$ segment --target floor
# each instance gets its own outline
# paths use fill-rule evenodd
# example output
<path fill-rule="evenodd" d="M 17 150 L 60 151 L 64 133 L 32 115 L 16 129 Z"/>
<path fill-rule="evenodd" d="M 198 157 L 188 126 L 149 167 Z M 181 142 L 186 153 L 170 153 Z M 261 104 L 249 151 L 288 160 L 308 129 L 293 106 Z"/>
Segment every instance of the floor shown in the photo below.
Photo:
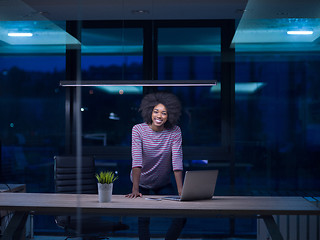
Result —
<path fill-rule="evenodd" d="M 47 236 L 34 236 L 34 240 L 63 240 L 67 239 L 65 237 Z M 209 239 L 208 238 L 202 240 L 252 240 L 253 239 L 235 238 L 221 238 Z M 116 237 L 114 238 L 110 238 L 110 240 L 138 240 L 138 238 L 120 237 Z M 196 238 L 191 238 L 189 239 L 185 238 L 181 239 L 184 240 L 201 240 L 203 239 Z M 153 238 L 150 240 L 160 240 L 160 238 Z M 72 238 L 74 239 L 69 239 L 72 240 L 79 240 L 81 239 Z"/>
<path fill-rule="evenodd" d="M 257 223 L 256 219 L 242 219 L 235 221 L 235 230 L 238 236 L 226 235 L 230 233 L 230 219 L 221 218 L 205 219 L 206 220 L 195 218 L 189 218 L 183 232 L 181 240 L 198 240 L 202 239 L 209 240 L 251 240 L 256 239 L 256 235 Z M 38 216 L 34 220 L 34 225 L 40 227 L 34 232 L 35 240 L 44 240 L 48 239 L 57 240 L 64 240 L 65 238 L 61 229 L 57 228 L 54 220 L 45 216 Z M 130 231 L 123 234 L 117 234 L 109 237 L 110 240 L 128 240 L 130 239 L 137 240 L 137 219 L 133 217 L 123 217 L 121 220 L 130 226 Z M 166 231 L 171 221 L 166 218 L 152 218 L 150 226 L 155 237 L 151 240 L 158 240 L 162 239 L 160 234 Z M 44 226 L 48 226 L 50 222 L 52 226 L 51 231 L 41 231 L 42 227 L 40 224 L 44 224 Z M 107 218 L 107 220 L 119 220 L 118 218 L 112 219 Z M 250 231 L 239 231 L 243 229 Z"/>

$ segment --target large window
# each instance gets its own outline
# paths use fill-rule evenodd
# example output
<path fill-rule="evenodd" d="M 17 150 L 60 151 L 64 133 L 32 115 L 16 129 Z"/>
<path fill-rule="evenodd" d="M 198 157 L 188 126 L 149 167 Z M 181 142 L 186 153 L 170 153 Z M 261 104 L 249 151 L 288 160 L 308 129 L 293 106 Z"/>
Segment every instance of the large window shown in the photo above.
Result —
<path fill-rule="evenodd" d="M 195 85 L 199 80 L 215 80 L 221 83 L 221 66 L 220 62 L 221 54 L 221 46 L 220 28 L 192 28 L 188 27 L 182 28 L 158 28 L 158 80 L 194 80 Z M 221 105 L 220 90 L 218 86 L 206 87 L 195 86 L 189 87 L 162 87 L 159 89 L 170 91 L 176 93 L 181 99 L 183 106 L 183 113 L 180 124 L 182 129 L 185 146 L 219 146 L 221 143 Z"/>
<path fill-rule="evenodd" d="M 72 61 L 66 62 L 66 58 L 73 57 L 76 50 L 60 46 L 20 46 L 0 44 L 0 104 L 1 182 L 26 183 L 28 192 L 49 192 L 54 190 L 53 165 L 53 156 L 59 154 L 75 154 L 67 151 L 70 138 L 76 144 L 73 137 L 76 119 L 74 112 L 81 111 L 83 153 L 95 157 L 97 170 L 116 170 L 120 178 L 114 189 L 114 194 L 127 194 L 131 189 L 130 175 L 131 165 L 131 130 L 133 125 L 142 121 L 138 108 L 144 94 L 160 90 L 174 92 L 180 99 L 183 106 L 183 113 L 179 123 L 183 136 L 185 170 L 211 168 L 220 170 L 215 194 L 222 195 L 236 194 L 243 195 L 298 194 L 302 191 L 317 190 L 319 185 L 317 166 L 320 139 L 319 104 L 319 66 L 320 56 L 317 51 L 302 53 L 290 48 L 276 49 L 276 44 L 268 45 L 269 52 L 265 49 L 250 48 L 250 43 L 231 49 L 226 39 L 232 38 L 234 31 L 225 26 L 233 21 L 215 21 L 84 21 L 81 30 L 81 53 L 81 64 L 77 65 Z M 197 236 L 197 229 L 201 229 L 204 236 L 235 234 L 256 234 L 256 221 L 248 220 L 206 219 L 205 223 L 197 219 L 190 219 L 184 231 L 187 236 Z M 78 88 L 59 87 L 59 81 L 66 80 L 68 74 L 77 72 L 76 66 L 81 66 L 81 79 L 87 81 L 138 80 L 172 81 L 172 86 L 105 86 L 99 85 L 81 88 L 81 109 L 74 109 Z M 57 229 L 55 222 L 51 219 L 35 222 L 36 230 Z M 198 80 L 217 80 L 217 86 L 197 86 Z M 164 232 L 165 220 L 160 219 L 156 229 L 152 229 L 156 234 Z M 176 86 L 178 81 L 193 80 L 194 86 Z M 133 219 L 132 233 L 137 230 Z"/>
<path fill-rule="evenodd" d="M 317 91 L 319 84 L 318 80 L 320 55 L 292 52 L 254 54 L 241 52 L 237 54 L 236 102 L 235 108 L 236 124 L 236 161 L 247 165 L 249 169 L 246 176 L 247 187 L 243 188 L 246 192 L 257 191 L 263 194 L 268 194 L 273 191 L 288 191 L 288 194 L 295 194 L 303 189 L 310 190 L 319 187 L 318 173 L 314 167 L 318 163 L 320 123 L 317 108 L 319 104 L 319 95 Z M 239 175 L 244 180 L 244 175 Z"/>
<path fill-rule="evenodd" d="M 179 124 L 182 130 L 184 151 L 184 161 L 186 169 L 207 168 L 212 166 L 208 163 L 213 163 L 216 158 L 222 159 L 228 163 L 228 159 L 221 157 L 221 151 L 218 155 L 211 153 L 221 148 L 222 144 L 221 73 L 221 32 L 220 27 L 161 27 L 161 23 L 153 27 L 153 31 L 147 31 L 144 24 L 141 28 L 116 28 L 112 27 L 88 28 L 89 24 L 83 24 L 87 27 L 82 30 L 82 41 L 83 47 L 81 60 L 82 80 L 93 80 L 98 83 L 102 80 L 151 80 L 156 79 L 160 84 L 162 80 L 172 80 L 172 87 L 144 87 L 95 86 L 82 88 L 82 114 L 83 144 L 85 154 L 93 154 L 96 158 L 96 163 L 99 168 L 116 170 L 121 180 L 121 184 L 115 184 L 115 193 L 125 194 L 131 191 L 130 173 L 131 167 L 131 156 L 130 152 L 131 140 L 131 130 L 133 125 L 143 121 L 138 110 L 143 94 L 154 91 L 169 91 L 175 93 L 182 102 L 183 112 Z M 210 235 L 214 232 L 227 232 L 230 228 L 229 219 L 219 220 L 220 221 L 210 220 L 207 225 L 215 225 L 216 229 L 208 228 L 203 232 Z M 230 182 L 229 169 L 223 166 L 220 172 L 220 183 L 216 190 L 218 194 Z M 198 228 L 199 219 L 189 219 L 189 225 L 185 230 L 186 234 L 190 234 Z M 215 86 L 197 86 L 197 80 L 216 80 L 219 84 Z M 193 80 L 194 86 L 175 86 L 175 81 Z M 165 228 L 165 223 L 160 223 L 157 228 L 152 228 L 152 233 L 162 232 Z M 163 221 L 163 219 L 158 219 L 154 221 Z M 130 53 L 129 49 L 135 50 Z"/>
<path fill-rule="evenodd" d="M 0 56 L 0 108 L 1 116 L 0 121 L 1 165 L 1 181 L 12 183 L 26 183 L 28 191 L 43 192 L 53 191 L 53 156 L 57 154 L 64 148 L 65 130 L 65 121 L 64 108 L 65 94 L 64 89 L 59 87 L 59 80 L 65 78 L 65 57 L 62 55 L 35 55 L 30 53 L 27 55 L 4 55 Z M 31 53 L 34 48 L 30 48 Z"/>
<path fill-rule="evenodd" d="M 84 146 L 99 146 L 103 147 L 110 146 L 130 146 L 131 133 L 131 129 L 134 124 L 140 121 L 138 113 L 138 105 L 143 93 L 141 86 L 94 86 L 82 88 L 82 103 L 83 135 L 83 142 Z M 139 80 L 143 79 L 143 33 L 142 28 L 85 28 L 82 32 L 82 40 L 83 46 L 81 62 L 82 76 L 82 80 Z"/>
<path fill-rule="evenodd" d="M 128 28 L 103 27 L 99 28 L 93 28 L 88 25 L 82 31 L 82 51 L 81 64 L 83 80 L 93 80 L 99 83 L 99 80 L 144 80 L 147 72 L 154 78 L 160 80 L 194 80 L 195 85 L 188 87 L 157 87 L 157 90 L 171 91 L 179 96 L 183 106 L 183 113 L 180 123 L 182 129 L 185 146 L 221 146 L 221 108 L 220 85 L 209 87 L 196 86 L 198 80 L 213 80 L 220 81 L 221 71 L 221 46 L 220 28 L 216 27 L 163 28 L 159 27 L 150 32 L 143 30 L 145 26 Z M 130 146 L 131 140 L 131 129 L 133 125 L 142 121 L 138 108 L 144 92 L 151 91 L 145 87 L 139 86 L 94 86 L 92 87 L 82 87 L 83 146 L 99 146 L 103 147 L 116 146 Z M 151 52 L 151 60 L 154 64 L 146 63 L 150 59 L 145 60 L 146 53 L 142 50 Z M 153 39 L 155 30 L 157 33 L 157 41 L 146 42 L 147 38 Z M 155 52 L 153 45 L 158 44 Z M 207 160 L 211 156 L 206 156 Z"/>
<path fill-rule="evenodd" d="M 1 21 L 1 27 L 3 31 L 0 46 L 0 110 L 1 114 L 0 121 L 0 182 L 5 183 L 25 183 L 28 192 L 54 192 L 53 177 L 53 157 L 63 151 L 65 146 L 65 89 L 59 86 L 59 82 L 65 78 L 66 60 L 65 56 L 66 44 L 73 44 L 78 42 L 64 31 L 65 22 L 37 21 Z M 22 29 L 34 33 L 32 37 L 9 37 L 6 32 L 14 32 Z"/>

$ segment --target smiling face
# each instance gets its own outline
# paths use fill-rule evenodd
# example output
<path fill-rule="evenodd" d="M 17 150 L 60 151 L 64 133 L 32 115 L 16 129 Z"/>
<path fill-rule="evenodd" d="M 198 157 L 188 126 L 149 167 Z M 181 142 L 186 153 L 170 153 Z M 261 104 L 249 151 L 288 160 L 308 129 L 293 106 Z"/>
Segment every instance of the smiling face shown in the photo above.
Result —
<path fill-rule="evenodd" d="M 151 119 L 152 119 L 152 121 L 151 128 L 155 131 L 161 131 L 164 129 L 164 125 L 168 119 L 168 115 L 166 107 L 162 104 L 161 103 L 157 105 L 153 108 Z"/>

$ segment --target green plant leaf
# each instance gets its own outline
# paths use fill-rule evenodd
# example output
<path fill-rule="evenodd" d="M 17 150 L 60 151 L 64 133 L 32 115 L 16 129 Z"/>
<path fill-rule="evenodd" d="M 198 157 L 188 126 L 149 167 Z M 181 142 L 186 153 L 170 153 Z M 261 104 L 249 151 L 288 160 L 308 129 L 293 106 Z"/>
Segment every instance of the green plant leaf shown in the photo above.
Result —
<path fill-rule="evenodd" d="M 104 184 L 108 184 L 112 183 L 119 178 L 113 173 L 115 172 L 109 171 L 102 171 L 98 174 L 97 172 L 96 177 L 99 183 Z"/>

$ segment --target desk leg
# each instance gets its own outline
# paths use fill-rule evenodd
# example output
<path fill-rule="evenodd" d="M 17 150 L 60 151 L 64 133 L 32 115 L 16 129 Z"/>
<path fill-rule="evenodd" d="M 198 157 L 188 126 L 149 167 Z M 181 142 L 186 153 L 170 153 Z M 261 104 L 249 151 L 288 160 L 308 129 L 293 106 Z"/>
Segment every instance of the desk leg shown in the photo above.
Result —
<path fill-rule="evenodd" d="M 259 217 L 264 220 L 264 221 L 270 235 L 272 239 L 273 240 L 283 240 L 283 238 L 280 231 L 278 226 L 275 221 L 272 215 L 264 215 Z"/>
<path fill-rule="evenodd" d="M 15 212 L 12 217 L 1 238 L 0 239 L 3 240 L 20 240 L 24 231 L 24 229 L 28 215 L 28 213 L 24 212 Z"/>

